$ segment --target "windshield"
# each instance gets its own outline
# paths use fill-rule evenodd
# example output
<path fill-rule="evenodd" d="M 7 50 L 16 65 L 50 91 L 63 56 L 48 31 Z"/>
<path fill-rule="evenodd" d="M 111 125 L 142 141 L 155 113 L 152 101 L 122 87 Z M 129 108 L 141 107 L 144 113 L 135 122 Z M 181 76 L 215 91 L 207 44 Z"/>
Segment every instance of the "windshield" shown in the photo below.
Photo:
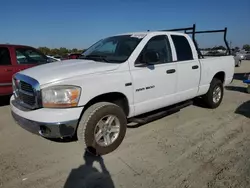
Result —
<path fill-rule="evenodd" d="M 93 45 L 83 53 L 82 54 L 79 58 L 82 59 L 91 59 L 91 60 L 107 62 L 112 63 L 121 63 L 127 60 L 136 47 L 142 39 L 142 37 L 137 37 L 133 35 L 123 35 L 119 36 L 115 36 L 111 37 L 101 40 Z"/>

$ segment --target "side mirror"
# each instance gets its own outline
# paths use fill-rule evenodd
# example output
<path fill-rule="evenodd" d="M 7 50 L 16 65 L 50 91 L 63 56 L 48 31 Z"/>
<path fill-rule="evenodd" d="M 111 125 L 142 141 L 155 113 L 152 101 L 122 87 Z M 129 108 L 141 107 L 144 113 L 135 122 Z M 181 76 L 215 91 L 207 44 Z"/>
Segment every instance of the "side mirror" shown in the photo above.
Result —
<path fill-rule="evenodd" d="M 154 64 L 158 62 L 159 62 L 160 58 L 159 55 L 160 54 L 154 51 L 146 51 L 143 55 L 143 62 L 145 62 L 147 64 Z"/>

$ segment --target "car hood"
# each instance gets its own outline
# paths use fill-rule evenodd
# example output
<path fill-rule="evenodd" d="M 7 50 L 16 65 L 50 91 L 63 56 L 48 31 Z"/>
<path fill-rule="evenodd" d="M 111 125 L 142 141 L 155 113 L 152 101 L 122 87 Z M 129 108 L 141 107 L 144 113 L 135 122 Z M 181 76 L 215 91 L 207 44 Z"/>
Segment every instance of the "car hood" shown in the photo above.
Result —
<path fill-rule="evenodd" d="M 98 73 L 107 71 L 111 71 L 117 69 L 119 66 L 119 64 L 108 63 L 102 62 L 98 62 L 90 60 L 85 60 L 75 59 L 73 60 L 66 60 L 58 62 L 50 63 L 41 65 L 31 68 L 25 70 L 20 72 L 19 73 L 33 78 L 37 80 L 41 85 L 46 84 L 64 79 L 78 76 L 83 75 Z"/>

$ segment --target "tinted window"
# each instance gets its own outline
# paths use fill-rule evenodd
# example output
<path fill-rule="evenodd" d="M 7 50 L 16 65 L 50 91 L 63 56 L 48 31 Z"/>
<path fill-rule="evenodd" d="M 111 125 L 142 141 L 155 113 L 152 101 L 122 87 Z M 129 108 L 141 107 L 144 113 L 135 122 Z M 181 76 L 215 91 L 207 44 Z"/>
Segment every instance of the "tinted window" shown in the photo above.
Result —
<path fill-rule="evenodd" d="M 30 48 L 18 48 L 16 49 L 16 53 L 17 63 L 20 64 L 36 64 L 45 63 L 47 62 L 47 58 L 39 52 L 37 50 Z"/>
<path fill-rule="evenodd" d="M 8 48 L 4 47 L 0 47 L 0 66 L 3 65 L 11 65 L 11 61 L 9 52 Z"/>
<path fill-rule="evenodd" d="M 154 51 L 158 53 L 159 57 L 159 62 L 158 62 L 154 64 L 158 64 L 172 62 L 172 56 L 171 49 L 167 36 L 163 35 L 165 36 L 160 36 L 152 37 L 148 42 L 144 48 L 140 56 L 139 57 L 139 61 L 138 63 L 143 61 L 142 58 L 143 54 L 147 51 Z"/>
<path fill-rule="evenodd" d="M 191 60 L 193 59 L 193 55 L 191 49 L 191 48 L 187 39 L 185 38 L 187 37 L 176 35 L 171 35 L 171 37 L 175 46 L 176 51 L 177 55 L 177 60 L 180 61 Z"/>

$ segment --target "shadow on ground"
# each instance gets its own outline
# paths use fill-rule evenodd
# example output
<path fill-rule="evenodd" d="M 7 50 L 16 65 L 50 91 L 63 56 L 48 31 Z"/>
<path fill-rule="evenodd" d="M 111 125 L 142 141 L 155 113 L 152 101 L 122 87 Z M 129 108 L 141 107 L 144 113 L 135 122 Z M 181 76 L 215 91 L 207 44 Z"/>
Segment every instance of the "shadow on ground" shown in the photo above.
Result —
<path fill-rule="evenodd" d="M 46 139 L 53 142 L 62 143 L 76 142 L 78 140 L 76 135 L 75 135 L 72 137 L 58 138 L 44 138 Z"/>
<path fill-rule="evenodd" d="M 242 80 L 246 79 L 246 75 L 248 75 L 248 73 L 235 73 L 233 79 L 238 80 Z"/>
<path fill-rule="evenodd" d="M 208 108 L 206 104 L 202 98 L 200 97 L 196 97 L 198 98 L 194 98 L 193 101 L 193 105 L 197 107 L 204 108 L 208 109 L 206 108 Z"/>
<path fill-rule="evenodd" d="M 85 164 L 76 169 L 73 169 L 68 177 L 64 186 L 64 188 L 113 188 L 115 187 L 109 172 L 105 166 L 103 158 L 100 156 L 95 156 L 86 151 L 85 152 L 83 156 L 83 157 L 85 161 Z M 93 166 L 94 161 L 95 162 L 99 163 L 100 167 L 101 167 L 101 171 L 97 170 L 97 168 L 93 167 Z"/>
<path fill-rule="evenodd" d="M 250 101 L 246 101 L 248 102 L 245 102 L 238 107 L 235 112 L 236 114 L 240 114 L 248 118 L 250 118 Z"/>
<path fill-rule="evenodd" d="M 0 108 L 1 106 L 5 106 L 9 105 L 10 97 L 12 96 L 1 96 L 0 99 Z"/>
<path fill-rule="evenodd" d="M 248 93 L 246 91 L 246 87 L 236 86 L 226 86 L 226 88 L 225 86 L 226 90 L 235 91 L 244 93 Z"/>

